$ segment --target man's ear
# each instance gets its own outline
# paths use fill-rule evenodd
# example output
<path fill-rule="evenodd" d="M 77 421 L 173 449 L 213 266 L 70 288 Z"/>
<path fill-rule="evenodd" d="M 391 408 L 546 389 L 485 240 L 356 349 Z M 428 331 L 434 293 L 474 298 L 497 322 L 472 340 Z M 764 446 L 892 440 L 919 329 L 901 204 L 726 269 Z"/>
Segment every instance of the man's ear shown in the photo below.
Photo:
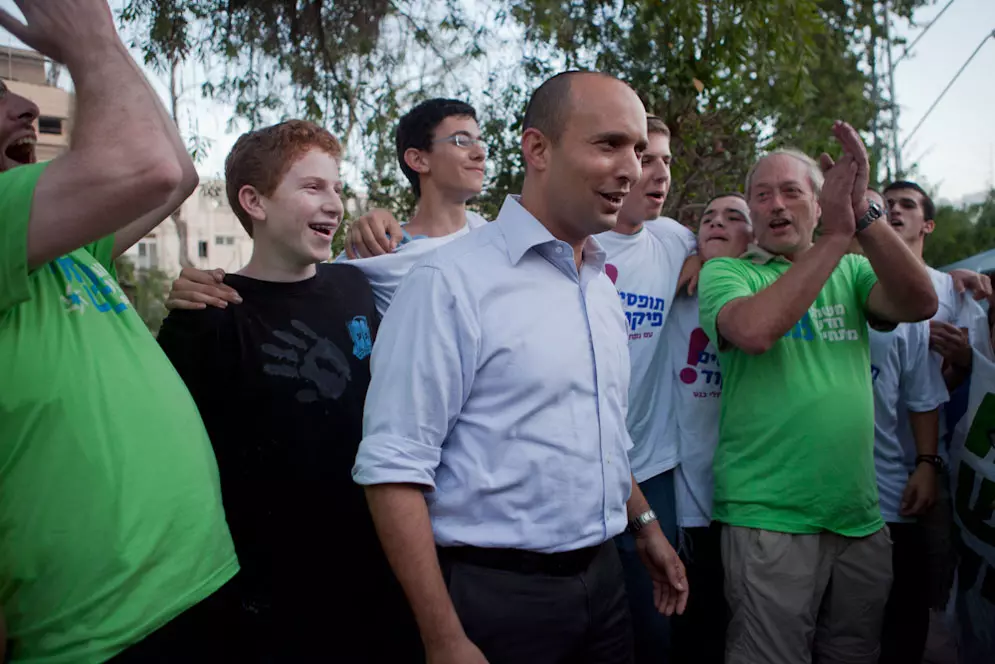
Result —
<path fill-rule="evenodd" d="M 430 168 L 424 151 L 414 148 L 408 148 L 404 153 L 403 157 L 406 164 L 417 173 L 422 174 L 426 174 L 430 172 Z"/>
<path fill-rule="evenodd" d="M 925 235 L 931 234 L 935 229 L 935 221 L 931 219 L 925 221 L 923 229 Z"/>
<path fill-rule="evenodd" d="M 521 149 L 527 165 L 532 168 L 539 171 L 544 171 L 548 169 L 549 165 L 550 153 L 552 145 L 550 140 L 540 131 L 534 127 L 528 129 L 523 133 L 521 141 Z"/>
<path fill-rule="evenodd" d="M 265 197 L 252 185 L 244 185 L 239 189 L 238 196 L 238 202 L 246 213 L 255 221 L 264 221 L 266 217 Z"/>

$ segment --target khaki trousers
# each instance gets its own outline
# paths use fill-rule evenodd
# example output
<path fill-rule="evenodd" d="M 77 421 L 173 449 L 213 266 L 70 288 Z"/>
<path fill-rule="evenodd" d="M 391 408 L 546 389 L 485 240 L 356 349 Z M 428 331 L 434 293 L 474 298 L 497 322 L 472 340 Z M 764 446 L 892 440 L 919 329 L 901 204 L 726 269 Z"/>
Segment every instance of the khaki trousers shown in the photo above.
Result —
<path fill-rule="evenodd" d="M 800 535 L 723 525 L 721 540 L 726 595 L 731 614 L 726 647 L 726 664 L 807 664 L 813 661 L 823 664 L 873 664 L 878 661 L 883 618 L 892 580 L 892 544 L 887 526 L 865 538 L 850 538 L 828 532 Z"/>

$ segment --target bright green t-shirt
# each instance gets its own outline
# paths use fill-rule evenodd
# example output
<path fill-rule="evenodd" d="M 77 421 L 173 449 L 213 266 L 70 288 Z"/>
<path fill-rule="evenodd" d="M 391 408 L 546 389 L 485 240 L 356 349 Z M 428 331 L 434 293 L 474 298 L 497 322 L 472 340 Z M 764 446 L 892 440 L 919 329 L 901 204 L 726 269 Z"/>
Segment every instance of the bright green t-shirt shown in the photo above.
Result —
<path fill-rule="evenodd" d="M 6 616 L 12 661 L 22 664 L 85 664 L 102 662 L 146 636 L 218 589 L 237 572 L 238 566 L 222 508 L 217 467 L 210 443 L 193 399 L 111 274 L 113 237 L 86 247 L 29 272 L 26 259 L 28 221 L 36 183 L 45 165 L 31 165 L 0 173 L 0 548 L 0 606 Z"/>
<path fill-rule="evenodd" d="M 752 356 L 724 342 L 719 351 L 723 386 L 720 421 L 720 440 L 714 459 L 714 519 L 727 524 L 796 534 L 815 533 L 825 530 L 859 538 L 882 528 L 873 458 L 874 418 L 865 303 L 877 279 L 866 258 L 849 254 L 843 258 L 804 317 L 766 353 Z M 752 296 L 770 285 L 792 266 L 788 261 L 754 248 L 745 258 L 719 258 L 708 261 L 700 273 L 699 300 L 701 325 L 711 339 L 717 340 L 716 319 L 719 311 L 733 299 Z"/>

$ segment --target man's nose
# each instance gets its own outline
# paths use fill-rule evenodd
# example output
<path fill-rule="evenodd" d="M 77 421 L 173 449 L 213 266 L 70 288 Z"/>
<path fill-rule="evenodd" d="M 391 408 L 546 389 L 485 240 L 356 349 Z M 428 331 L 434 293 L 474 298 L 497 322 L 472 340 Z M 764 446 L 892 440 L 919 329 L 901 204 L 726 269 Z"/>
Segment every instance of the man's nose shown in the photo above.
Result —
<path fill-rule="evenodd" d="M 642 176 L 642 163 L 640 155 L 634 150 L 624 152 L 625 156 L 620 161 L 617 177 L 631 185 L 636 183 Z"/>
<path fill-rule="evenodd" d="M 18 95 L 8 92 L 7 105 L 9 119 L 16 121 L 23 121 L 26 123 L 34 122 L 40 115 L 40 111 L 37 105 L 32 101 Z"/>

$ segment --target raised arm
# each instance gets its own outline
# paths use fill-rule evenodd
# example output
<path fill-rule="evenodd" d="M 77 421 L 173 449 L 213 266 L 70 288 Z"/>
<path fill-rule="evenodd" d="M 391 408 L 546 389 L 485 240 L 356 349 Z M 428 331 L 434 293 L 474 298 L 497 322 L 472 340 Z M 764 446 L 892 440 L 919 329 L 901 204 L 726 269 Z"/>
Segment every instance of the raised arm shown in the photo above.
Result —
<path fill-rule="evenodd" d="M 928 319 L 936 313 L 938 300 L 925 266 L 905 244 L 883 218 L 879 218 L 856 236 L 877 277 L 877 282 L 870 291 L 865 306 L 870 318 L 892 323 L 914 322 Z M 833 129 L 847 156 L 854 160 L 857 170 L 850 196 L 855 219 L 861 219 L 869 208 L 867 193 L 869 177 L 869 161 L 866 148 L 855 130 L 847 123 L 836 123 Z M 822 156 L 824 164 L 831 162 L 826 154 Z"/>
<path fill-rule="evenodd" d="M 791 267 L 771 285 L 758 293 L 728 301 L 717 312 L 714 322 L 720 337 L 715 343 L 729 343 L 750 354 L 760 354 L 766 352 L 804 316 L 846 252 L 854 231 L 854 218 L 849 195 L 856 173 L 856 166 L 852 158 L 846 156 L 828 170 L 820 198 L 822 212 L 823 232 L 813 246 L 796 258 Z M 703 270 L 703 290 L 701 297 L 708 298 L 710 294 L 703 292 L 711 266 L 706 264 Z"/>
<path fill-rule="evenodd" d="M 170 204 L 190 167 L 189 158 L 177 155 L 175 126 L 160 114 L 158 103 L 115 31 L 110 10 L 105 0 L 15 0 L 26 20 L 25 24 L 0 10 L 0 24 L 24 43 L 68 67 L 74 82 L 77 105 L 72 142 L 69 151 L 48 165 L 36 186 L 27 235 L 27 258 L 30 269 L 38 267 L 70 251 L 110 235 L 156 209 Z"/>
<path fill-rule="evenodd" d="M 160 98 L 151 87 L 147 79 L 141 74 L 137 64 L 132 60 L 132 65 L 145 85 L 168 136 L 174 153 L 183 170 L 183 174 L 179 185 L 174 188 L 166 203 L 140 217 L 115 233 L 114 258 L 118 257 L 144 237 L 174 212 L 195 190 L 199 182 L 199 177 L 187 150 L 177 130 L 176 123 L 163 106 Z"/>
<path fill-rule="evenodd" d="M 867 313 L 874 318 L 892 323 L 915 322 L 928 319 L 936 313 L 938 302 L 935 290 L 925 266 L 884 219 L 879 218 L 856 236 L 878 279 L 869 294 L 866 305 Z"/>

